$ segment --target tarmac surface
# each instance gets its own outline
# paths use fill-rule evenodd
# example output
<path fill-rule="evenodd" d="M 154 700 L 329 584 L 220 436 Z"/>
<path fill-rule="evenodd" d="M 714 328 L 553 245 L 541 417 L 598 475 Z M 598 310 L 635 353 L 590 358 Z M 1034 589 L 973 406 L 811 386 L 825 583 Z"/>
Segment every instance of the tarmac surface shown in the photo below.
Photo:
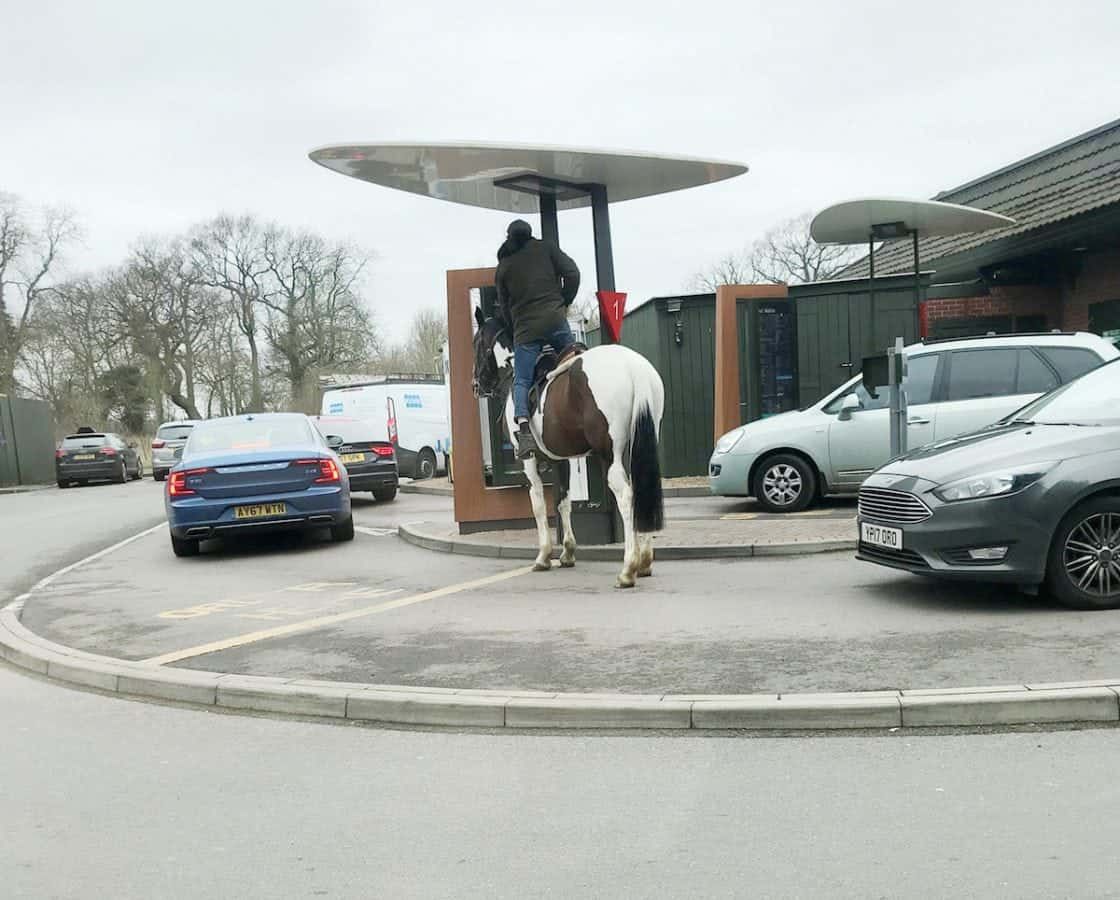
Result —
<path fill-rule="evenodd" d="M 655 575 L 630 592 L 613 588 L 616 563 L 582 563 L 575 569 L 532 574 L 513 561 L 442 554 L 406 544 L 395 535 L 396 526 L 418 519 L 450 521 L 450 502 L 444 498 L 403 494 L 392 504 L 354 498 L 359 534 L 350 545 L 294 536 L 209 546 L 198 559 L 176 559 L 161 529 L 55 579 L 27 600 L 21 622 L 47 639 L 89 652 L 186 668 L 283 677 L 456 688 L 643 693 L 741 693 L 911 689 L 1117 678 L 1120 612 L 1072 612 L 1003 587 L 939 583 L 859 563 L 846 552 L 809 556 L 656 563 Z M 160 488 L 146 484 L 39 493 L 6 499 L 5 503 L 86 504 L 94 493 L 128 505 L 135 521 L 159 521 Z M 728 501 L 700 498 L 670 501 L 669 515 L 723 521 Z"/>

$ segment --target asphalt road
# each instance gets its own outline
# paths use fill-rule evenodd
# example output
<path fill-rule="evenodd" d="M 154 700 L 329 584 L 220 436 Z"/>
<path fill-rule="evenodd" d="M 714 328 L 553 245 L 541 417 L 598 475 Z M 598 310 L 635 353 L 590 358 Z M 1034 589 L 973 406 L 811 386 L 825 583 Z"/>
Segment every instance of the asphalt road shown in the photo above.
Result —
<path fill-rule="evenodd" d="M 1111 826 L 1120 798 L 1114 763 L 1120 732 L 1113 730 L 1027 734 L 810 738 L 535 736 L 393 731 L 232 716 L 125 701 L 58 687 L 0 668 L 0 715 L 4 728 L 4 777 L 0 779 L 0 865 L 4 897 L 112 898 L 629 897 L 1117 897 L 1115 871 L 1120 855 Z"/>
<path fill-rule="evenodd" d="M 613 589 L 614 563 L 581 563 L 576 569 L 529 575 L 518 562 L 434 553 L 401 542 L 392 531 L 401 522 L 451 515 L 449 500 L 404 494 L 391 504 L 356 499 L 357 539 L 347 546 L 296 537 L 215 546 L 198 559 L 174 559 L 162 529 L 59 579 L 27 601 L 23 621 L 32 629 L 61 643 L 105 654 L 211 670 L 377 683 L 571 691 L 718 693 L 898 689 L 1116 678 L 1119 673 L 1120 612 L 1072 612 L 1002 587 L 938 583 L 857 562 L 847 554 L 659 564 L 634 592 Z M 277 637 L 271 630 L 303 623 L 307 629 Z M 329 617 L 361 610 L 366 614 L 340 623 Z M 420 596 L 406 607 L 381 608 L 383 604 Z M 425 599 L 429 591 L 445 589 L 452 592 Z"/>
<path fill-rule="evenodd" d="M 532 735 L 408 731 L 253 718 L 122 700 L 59 686 L 0 665 L 0 740 L 5 768 L 0 781 L 0 870 L 4 897 L 517 897 L 1118 897 L 1114 873 L 1120 855 L 1110 823 L 1120 799 L 1114 767 L 1118 730 L 950 735 L 915 734 L 827 737 Z M 0 525 L 12 554 L 3 560 L 4 585 L 24 588 L 47 570 L 158 518 L 159 493 L 150 483 L 59 493 L 0 498 Z M 265 572 L 284 556 L 249 551 L 214 558 L 223 569 Z M 376 510 L 372 504 L 358 515 L 370 527 L 409 515 L 407 504 Z M 350 545 L 370 557 L 383 536 Z M 297 559 L 340 548 L 314 546 L 296 552 Z M 966 620 L 973 612 L 960 600 L 952 613 Z M 596 592 L 594 596 L 644 597 L 646 593 Z M 111 527 L 104 523 L 106 508 L 117 514 Z"/>

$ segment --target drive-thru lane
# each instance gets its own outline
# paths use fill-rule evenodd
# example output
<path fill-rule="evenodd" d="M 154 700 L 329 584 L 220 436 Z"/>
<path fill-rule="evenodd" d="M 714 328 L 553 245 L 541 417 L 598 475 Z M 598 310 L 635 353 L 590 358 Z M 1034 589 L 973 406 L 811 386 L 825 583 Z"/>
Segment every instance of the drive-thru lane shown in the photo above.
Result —
<path fill-rule="evenodd" d="M 664 562 L 632 592 L 613 590 L 612 563 L 582 563 L 575 569 L 533 575 L 511 561 L 441 554 L 407 545 L 394 536 L 395 525 L 420 517 L 450 516 L 445 499 L 404 494 L 391 504 L 357 501 L 359 533 L 350 545 L 290 536 L 217 547 L 196 559 L 175 559 L 161 529 L 56 579 L 29 599 L 22 615 L 26 627 L 59 643 L 106 655 L 200 669 L 286 677 L 448 687 L 656 693 L 734 693 L 896 689 L 1117 678 L 1120 666 L 1112 651 L 1120 634 L 1120 612 L 1081 613 L 1060 609 L 1005 588 L 937 583 L 857 563 L 848 553 L 735 561 Z"/>

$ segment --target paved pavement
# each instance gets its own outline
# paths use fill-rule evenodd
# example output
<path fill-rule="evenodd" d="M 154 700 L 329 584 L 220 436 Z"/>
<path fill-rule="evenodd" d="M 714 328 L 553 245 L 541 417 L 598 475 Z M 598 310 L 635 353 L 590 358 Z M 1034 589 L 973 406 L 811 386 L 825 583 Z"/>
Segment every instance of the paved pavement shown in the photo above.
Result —
<path fill-rule="evenodd" d="M 1120 801 L 1114 762 L 1120 733 L 1115 730 L 1009 734 L 750 739 L 469 734 L 397 731 L 223 715 L 109 698 L 59 687 L 0 667 L 0 721 L 4 721 L 4 776 L 0 781 L 0 864 L 6 898 L 384 897 L 604 898 L 755 897 L 1117 897 L 1115 872 L 1120 856 L 1110 822 Z"/>
<path fill-rule="evenodd" d="M 132 659 L 161 659 L 174 666 L 261 675 L 444 687 L 600 692 L 731 693 L 903 689 L 1056 682 L 1120 676 L 1120 663 L 1112 651 L 1120 637 L 1120 612 L 1072 612 L 1000 587 L 938 583 L 859 563 L 844 553 L 808 557 L 655 564 L 655 575 L 631 592 L 613 589 L 614 563 L 582 563 L 576 569 L 526 575 L 511 561 L 448 556 L 406 545 L 392 531 L 417 516 L 451 515 L 444 499 L 407 495 L 388 505 L 357 499 L 358 538 L 349 546 L 292 537 L 217 548 L 196 559 L 174 559 L 160 530 L 56 580 L 27 603 L 23 624 L 50 639 L 79 649 Z M 297 631 L 275 637 L 272 630 L 291 626 Z"/>

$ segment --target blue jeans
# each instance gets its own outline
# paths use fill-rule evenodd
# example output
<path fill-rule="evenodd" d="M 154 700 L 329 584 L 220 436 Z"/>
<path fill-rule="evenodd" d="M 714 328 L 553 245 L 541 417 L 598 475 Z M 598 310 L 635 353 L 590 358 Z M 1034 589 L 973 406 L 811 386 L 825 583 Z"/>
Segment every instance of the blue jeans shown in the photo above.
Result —
<path fill-rule="evenodd" d="M 536 364 L 544 345 L 550 345 L 558 355 L 575 341 L 569 325 L 566 321 L 563 326 L 544 339 L 516 345 L 514 353 L 514 383 L 513 394 L 515 419 L 529 418 L 529 392 L 532 386 Z"/>

